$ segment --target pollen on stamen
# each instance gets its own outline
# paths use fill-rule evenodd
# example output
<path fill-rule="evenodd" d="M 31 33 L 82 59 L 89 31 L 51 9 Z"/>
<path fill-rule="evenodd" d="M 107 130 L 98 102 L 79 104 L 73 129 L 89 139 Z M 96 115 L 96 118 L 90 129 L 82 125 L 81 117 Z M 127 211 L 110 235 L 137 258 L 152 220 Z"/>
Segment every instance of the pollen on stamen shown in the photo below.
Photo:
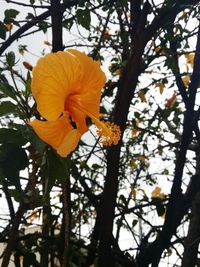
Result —
<path fill-rule="evenodd" d="M 100 128 L 97 129 L 97 134 L 100 138 L 100 143 L 105 146 L 111 146 L 112 144 L 116 145 L 120 139 L 121 135 L 120 127 L 112 122 L 103 122 L 104 127 Z"/>

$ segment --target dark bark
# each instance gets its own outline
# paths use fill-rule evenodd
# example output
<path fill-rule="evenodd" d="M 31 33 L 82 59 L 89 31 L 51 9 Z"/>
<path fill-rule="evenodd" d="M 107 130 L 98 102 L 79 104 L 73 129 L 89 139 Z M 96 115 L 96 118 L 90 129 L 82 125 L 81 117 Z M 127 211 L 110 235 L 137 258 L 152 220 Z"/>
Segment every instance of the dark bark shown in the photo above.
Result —
<path fill-rule="evenodd" d="M 69 177 L 66 182 L 67 183 L 62 186 L 63 197 L 62 195 L 63 209 L 63 223 L 64 235 L 63 244 L 64 246 L 62 260 L 62 266 L 65 267 L 70 267 L 69 258 L 70 241 L 71 225 L 71 201 L 70 196 L 71 198 L 70 189 L 70 182 Z"/>
<path fill-rule="evenodd" d="M 195 194 L 194 195 L 193 193 L 194 197 L 192 204 L 189 227 L 187 236 L 184 243 L 184 250 L 182 262 L 182 267 L 195 267 L 197 263 L 198 251 L 200 240 L 200 191 L 199 191 Z M 196 171 L 198 177 L 200 174 L 200 154 L 199 147 L 196 152 Z"/>
<path fill-rule="evenodd" d="M 120 140 L 119 144 L 110 148 L 108 151 L 107 162 L 107 171 L 102 200 L 100 205 L 101 209 L 100 216 L 101 225 L 99 249 L 99 267 L 114 266 L 114 260 L 111 249 L 114 212 L 115 208 L 118 188 L 119 163 L 122 140 Z M 146 9 L 142 14 L 141 22 L 144 22 L 139 24 L 140 29 L 137 29 L 135 36 L 134 50 L 129 60 L 127 65 L 123 71 L 120 82 L 119 80 L 118 94 L 116 106 L 116 110 L 114 116 L 114 120 L 116 124 L 120 126 L 122 137 L 126 126 L 126 122 L 127 116 L 133 95 L 138 81 L 138 77 L 140 73 L 140 66 L 144 50 L 147 40 L 145 34 L 145 17 L 147 14 Z"/>
<path fill-rule="evenodd" d="M 10 217 L 12 221 L 13 220 L 15 216 L 15 212 L 12 199 L 10 195 L 8 187 L 8 183 L 6 179 L 4 179 L 2 183 L 3 189 L 3 191 L 5 195 L 9 210 L 10 213 Z"/>
<path fill-rule="evenodd" d="M 190 223 L 188 233 L 188 235 L 185 241 L 184 247 L 184 251 L 182 263 L 182 267 L 195 267 L 197 263 L 197 258 L 198 250 L 200 239 L 200 192 L 198 192 L 195 197 L 192 206 L 192 208 L 190 218 L 191 216 Z"/>
<path fill-rule="evenodd" d="M 90 243 L 88 247 L 88 254 L 86 262 L 86 266 L 88 266 L 92 265 L 95 261 L 96 256 L 97 252 L 97 249 L 99 237 L 100 227 L 100 223 L 98 213 L 97 211 L 97 219 L 96 219 L 92 234 L 90 239 Z"/>
<path fill-rule="evenodd" d="M 63 50 L 63 46 L 62 25 L 62 12 L 60 0 L 51 0 L 51 12 L 52 30 L 52 52 L 62 51 Z"/>
<path fill-rule="evenodd" d="M 10 231 L 8 236 L 8 240 L 6 248 L 4 252 L 3 253 L 3 258 L 1 267 L 5 267 L 9 266 L 10 257 L 15 246 L 16 241 L 18 234 L 18 229 L 21 222 L 21 220 L 23 216 L 25 209 L 24 205 L 22 203 L 19 208 L 17 212 L 16 213 L 15 217 L 12 222 L 12 227 Z"/>
<path fill-rule="evenodd" d="M 62 198 L 63 210 L 62 208 L 63 215 L 61 237 L 62 243 L 61 254 L 61 258 L 62 266 L 65 267 L 69 267 L 70 265 L 69 255 L 70 243 L 71 221 L 71 206 L 70 201 L 71 203 L 70 197 L 71 199 L 70 186 L 70 175 L 66 173 L 66 182 L 62 184 Z M 62 29 L 63 31 L 62 22 L 63 14 L 61 5 L 60 0 L 51 0 L 51 10 L 52 32 L 52 52 L 62 51 L 63 49 L 63 34 Z"/>
<path fill-rule="evenodd" d="M 43 242 L 41 243 L 40 254 L 40 262 L 41 266 L 48 266 L 49 260 L 49 249 L 48 240 L 50 236 L 50 232 L 51 224 L 50 226 L 51 218 L 51 214 L 50 199 L 46 200 L 46 204 L 43 207 L 43 217 L 42 228 Z"/>

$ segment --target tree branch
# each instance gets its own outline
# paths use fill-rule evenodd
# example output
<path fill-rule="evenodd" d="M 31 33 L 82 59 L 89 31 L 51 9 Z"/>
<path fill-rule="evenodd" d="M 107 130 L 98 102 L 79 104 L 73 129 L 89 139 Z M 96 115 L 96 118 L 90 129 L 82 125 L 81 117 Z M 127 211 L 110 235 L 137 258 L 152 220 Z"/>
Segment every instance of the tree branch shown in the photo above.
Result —
<path fill-rule="evenodd" d="M 197 263 L 197 258 L 198 250 L 200 239 L 200 192 L 198 193 L 197 193 L 194 199 L 192 206 L 191 217 L 188 233 L 188 235 L 185 241 L 184 248 L 183 258 L 182 263 L 182 267 L 195 267 Z"/>
<path fill-rule="evenodd" d="M 194 111 L 195 97 L 195 93 L 194 85 L 197 89 L 199 79 L 198 75 L 196 74 L 200 72 L 200 54 L 197 53 L 194 65 L 193 73 L 192 78 L 190 86 L 192 87 L 190 91 L 192 95 L 189 95 L 187 109 L 185 113 L 184 121 L 183 126 L 183 131 L 179 153 L 176 164 L 175 171 L 174 179 L 168 204 L 167 211 L 163 228 L 160 234 L 156 240 L 147 248 L 143 251 L 140 252 L 137 258 L 138 266 L 141 267 L 147 267 L 151 262 L 153 267 L 157 267 L 163 250 L 169 246 L 171 237 L 175 234 L 176 230 L 184 215 L 187 211 L 189 207 L 185 209 L 180 208 L 183 204 L 181 188 L 183 171 L 185 164 L 188 147 L 191 140 L 192 132 L 194 129 L 194 124 L 193 122 L 195 113 Z M 197 40 L 196 51 L 200 50 L 200 26 Z M 191 206 L 191 204 L 194 194 L 189 197 L 192 198 L 189 202 Z"/>
<path fill-rule="evenodd" d="M 51 15 L 50 10 L 47 10 L 47 11 L 38 16 L 33 18 L 32 20 L 27 22 L 26 24 L 22 26 L 15 32 L 4 42 L 0 48 L 0 55 L 2 55 L 6 49 L 24 33 L 37 24 L 38 22 L 46 19 Z M 72 7 L 78 4 L 78 0 L 72 0 L 68 2 L 65 2 L 62 6 L 62 11 L 64 12 L 65 9 Z"/>
<path fill-rule="evenodd" d="M 107 163 L 107 171 L 103 194 L 102 199 L 100 206 L 101 210 L 100 214 L 101 226 L 100 236 L 99 253 L 99 267 L 109 266 L 113 266 L 113 260 L 111 251 L 112 233 L 115 207 L 118 189 L 119 161 L 122 142 L 122 138 L 118 145 L 112 147 L 108 150 Z M 147 16 L 148 11 L 144 7 L 143 12 L 141 16 L 143 16 L 143 25 L 141 22 L 139 25 L 140 29 L 137 29 L 137 33 L 135 36 L 134 51 L 129 60 L 125 68 L 122 73 L 121 79 L 119 80 L 118 93 L 115 113 L 114 118 L 115 123 L 120 126 L 122 137 L 126 126 L 126 121 L 129 109 L 134 92 L 138 81 L 138 77 L 140 73 L 140 66 L 145 46 L 147 41 L 144 30 L 146 21 L 145 16 Z"/>
<path fill-rule="evenodd" d="M 52 30 L 52 52 L 62 51 L 63 49 L 62 31 L 62 17 L 63 13 L 61 9 L 61 5 L 60 0 L 51 0 L 51 12 Z"/>
<path fill-rule="evenodd" d="M 45 12 L 38 16 L 33 18 L 32 20 L 27 22 L 27 23 L 22 26 L 15 32 L 4 42 L 0 48 L 0 55 L 2 55 L 5 50 L 15 41 L 25 32 L 34 26 L 38 23 L 38 21 L 44 20 L 50 16 L 50 12 L 49 10 Z"/>

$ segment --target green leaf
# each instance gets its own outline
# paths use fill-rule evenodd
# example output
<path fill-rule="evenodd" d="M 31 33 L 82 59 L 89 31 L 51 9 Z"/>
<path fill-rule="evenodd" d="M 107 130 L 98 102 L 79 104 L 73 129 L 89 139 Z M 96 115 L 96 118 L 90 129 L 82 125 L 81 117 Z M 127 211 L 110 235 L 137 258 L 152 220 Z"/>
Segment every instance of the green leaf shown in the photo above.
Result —
<path fill-rule="evenodd" d="M 100 107 L 100 113 L 105 114 L 107 114 L 107 111 L 105 107 Z"/>
<path fill-rule="evenodd" d="M 4 83 L 0 81 L 0 92 L 2 92 L 6 97 L 10 97 L 15 100 L 16 100 L 16 94 L 15 90 L 12 86 L 7 83 Z"/>
<path fill-rule="evenodd" d="M 34 253 L 26 252 L 24 255 L 23 263 L 23 267 L 29 267 L 34 265 L 36 260 L 36 255 Z"/>
<path fill-rule="evenodd" d="M 158 216 L 160 216 L 164 215 L 165 211 L 165 205 L 164 207 L 162 199 L 155 197 L 152 198 L 153 203 L 156 207 L 156 209 Z"/>
<path fill-rule="evenodd" d="M 120 195 L 119 198 L 123 204 L 127 205 L 127 201 L 124 195 Z"/>
<path fill-rule="evenodd" d="M 85 0 L 79 0 L 78 6 L 79 5 L 80 7 L 84 7 L 85 3 Z"/>
<path fill-rule="evenodd" d="M 102 168 L 102 166 L 98 164 L 94 163 L 93 165 L 92 163 L 92 168 L 96 170 L 100 168 Z"/>
<path fill-rule="evenodd" d="M 48 27 L 48 23 L 44 21 L 42 21 L 38 23 L 39 27 L 39 29 L 43 31 L 45 34 L 47 31 Z"/>
<path fill-rule="evenodd" d="M 17 145 L 22 146 L 26 144 L 27 142 L 27 140 L 22 136 L 22 132 L 21 131 L 7 128 L 1 128 L 0 131 L 0 142 L 1 144 L 6 143 L 13 143 Z"/>
<path fill-rule="evenodd" d="M 85 29 L 89 30 L 91 21 L 91 18 L 89 9 L 85 8 L 87 9 L 77 9 L 76 13 L 78 24 L 79 24 L 85 28 Z"/>
<path fill-rule="evenodd" d="M 6 11 L 5 9 L 4 15 L 5 13 L 5 18 L 8 19 L 12 18 L 13 19 L 17 18 L 16 17 L 19 13 L 20 12 L 14 9 L 7 9 Z"/>
<path fill-rule="evenodd" d="M 23 135 L 26 139 L 27 140 L 32 143 L 40 154 L 43 154 L 45 149 L 47 146 L 35 133 L 31 127 L 25 127 L 27 128 L 23 131 Z"/>
<path fill-rule="evenodd" d="M 137 225 L 138 221 L 139 220 L 134 219 L 132 222 L 132 228 L 133 228 Z"/>
<path fill-rule="evenodd" d="M 15 64 L 15 56 L 14 52 L 10 51 L 12 52 L 7 53 L 6 56 L 6 60 L 8 64 L 8 65 L 11 69 Z"/>
<path fill-rule="evenodd" d="M 73 25 L 73 20 L 71 19 L 67 19 L 63 21 L 63 27 L 67 29 L 68 30 L 70 30 Z"/>
<path fill-rule="evenodd" d="M 16 202 L 21 202 L 22 198 L 22 195 L 20 190 L 16 189 L 9 189 L 10 196 L 13 197 Z"/>
<path fill-rule="evenodd" d="M 0 116 L 4 116 L 10 114 L 17 114 L 19 113 L 15 104 L 14 104 L 9 101 L 4 101 L 6 102 L 2 102 L 0 105 Z"/>
<path fill-rule="evenodd" d="M 35 17 L 33 13 L 28 12 L 26 18 L 27 19 L 33 19 Z"/>
<path fill-rule="evenodd" d="M 19 175 L 19 171 L 25 169 L 28 165 L 29 162 L 28 159 L 27 155 L 24 149 L 19 146 L 15 144 L 7 143 L 5 143 L 0 146 L 0 167 L 2 171 L 3 176 L 10 179 L 15 186 L 18 181 L 18 179 L 17 179 Z"/>
<path fill-rule="evenodd" d="M 69 169 L 70 167 L 69 160 L 65 158 L 61 158 L 53 149 L 49 149 L 48 151 L 47 149 L 47 158 L 49 174 L 50 179 L 57 179 L 59 182 L 64 183 L 65 183 L 69 176 Z"/>
<path fill-rule="evenodd" d="M 6 29 L 3 23 L 0 21 L 0 38 L 4 40 L 6 39 Z"/>
<path fill-rule="evenodd" d="M 31 75 L 29 70 L 27 73 L 26 81 L 26 85 L 25 96 L 27 98 L 30 96 L 31 92 Z"/>
<path fill-rule="evenodd" d="M 68 180 L 69 174 L 70 164 L 69 159 L 65 158 L 65 159 L 60 157 L 53 149 L 49 149 L 46 153 L 46 167 L 45 165 L 46 171 L 46 181 L 45 196 L 47 196 L 50 191 L 55 184 L 56 180 L 61 184 L 66 183 L 67 178 Z"/>

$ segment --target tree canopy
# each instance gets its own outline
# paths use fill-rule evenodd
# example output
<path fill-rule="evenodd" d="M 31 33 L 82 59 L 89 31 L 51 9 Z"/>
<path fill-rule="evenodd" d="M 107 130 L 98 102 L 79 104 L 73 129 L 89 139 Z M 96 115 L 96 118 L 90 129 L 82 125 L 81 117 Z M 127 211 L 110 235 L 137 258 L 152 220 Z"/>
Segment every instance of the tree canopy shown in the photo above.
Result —
<path fill-rule="evenodd" d="M 0 140 L 0 185 L 2 204 L 0 222 L 0 242 L 3 246 L 1 266 L 27 266 L 106 267 L 155 267 L 170 266 L 191 267 L 200 266 L 199 250 L 200 234 L 200 78 L 200 27 L 199 22 L 200 0 L 93 0 L 89 1 L 75 0 L 1 0 L 3 12 L 0 23 L 0 112 L 1 119 Z M 57 144 L 63 141 L 62 148 Z M 48 138 L 42 138 L 46 133 Z"/>

